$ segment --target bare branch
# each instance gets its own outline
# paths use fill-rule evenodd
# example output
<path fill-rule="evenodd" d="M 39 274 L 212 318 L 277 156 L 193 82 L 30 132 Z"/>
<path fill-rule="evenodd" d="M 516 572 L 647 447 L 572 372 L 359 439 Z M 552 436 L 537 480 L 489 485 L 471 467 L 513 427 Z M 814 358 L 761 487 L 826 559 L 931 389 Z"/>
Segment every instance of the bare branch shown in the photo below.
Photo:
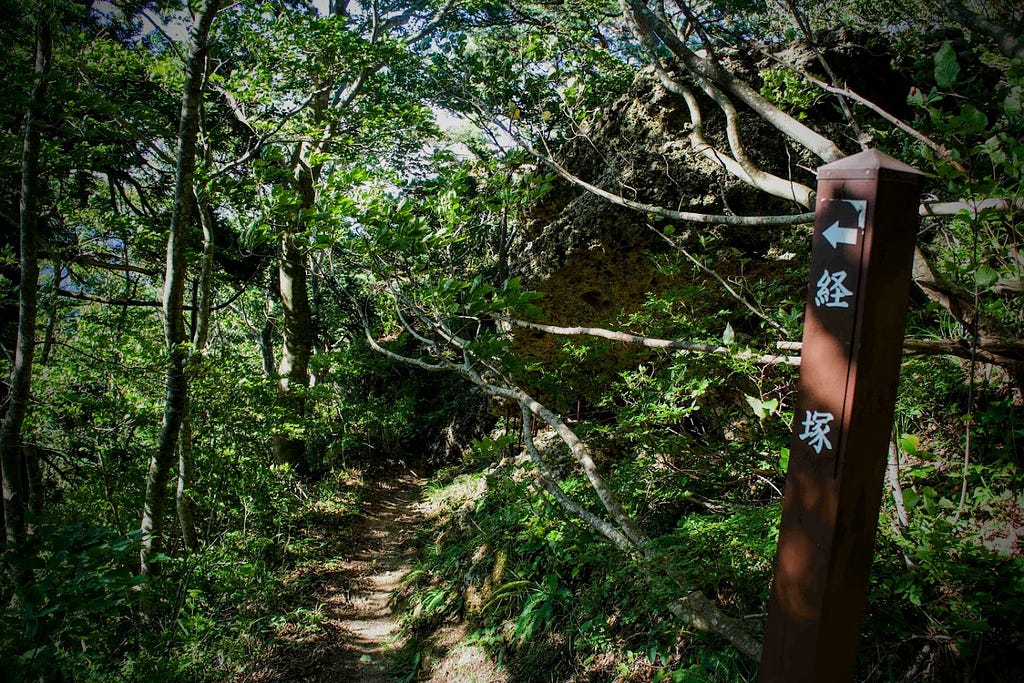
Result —
<path fill-rule="evenodd" d="M 833 84 L 838 83 L 838 78 L 815 41 L 812 30 L 806 16 L 793 0 L 787 0 L 783 2 L 776 0 L 783 12 L 788 12 L 793 25 L 802 35 L 805 42 L 815 54 L 817 60 Z M 858 141 L 862 148 L 866 148 L 873 138 L 860 127 L 846 98 L 843 94 L 835 93 L 841 109 L 845 117 L 855 133 Z"/>
<path fill-rule="evenodd" d="M 1010 198 L 967 199 L 959 201 L 947 202 L 930 201 L 921 203 L 920 212 L 921 216 L 947 216 L 956 215 L 963 211 L 969 211 L 972 218 L 976 219 L 982 211 L 1008 212 L 1024 208 L 1024 198 Z"/>
<path fill-rule="evenodd" d="M 1024 362 L 1024 340 L 982 340 L 973 348 L 969 339 L 933 339 L 929 340 L 905 339 L 903 343 L 904 356 L 925 355 L 946 355 L 966 359 L 976 359 L 996 365 Z M 800 351 L 802 347 L 802 342 L 793 341 L 777 342 L 776 346 L 781 350 Z"/>
<path fill-rule="evenodd" d="M 529 408 L 524 405 L 520 405 L 522 413 L 522 433 L 524 446 L 538 472 L 539 478 L 547 491 L 566 511 L 582 520 L 592 528 L 606 538 L 622 551 L 629 552 L 633 550 L 631 541 L 617 528 L 610 522 L 587 510 L 565 493 L 559 486 L 552 473 L 539 452 L 534 441 L 532 432 L 533 416 Z"/>
<path fill-rule="evenodd" d="M 806 208 L 814 206 L 814 192 L 809 187 L 764 171 L 751 162 L 745 152 L 739 132 L 739 118 L 735 107 L 729 98 L 705 78 L 691 72 L 693 78 L 707 95 L 713 99 L 725 115 L 726 133 L 732 156 L 723 153 L 707 141 L 703 134 L 701 113 L 699 105 L 691 90 L 673 78 L 662 65 L 650 35 L 640 33 L 651 64 L 665 89 L 682 98 L 687 105 L 691 121 L 689 140 L 694 151 L 716 164 L 722 166 L 726 171 L 750 185 L 774 196 L 791 200 Z"/>
<path fill-rule="evenodd" d="M 450 371 L 455 368 L 446 365 L 428 363 L 420 359 L 415 358 L 402 355 L 392 351 L 380 345 L 373 337 L 369 327 L 368 322 L 363 315 L 363 321 L 366 339 L 371 348 L 385 356 L 391 359 L 429 372 Z"/>
<path fill-rule="evenodd" d="M 421 29 L 421 30 L 411 36 L 406 42 L 410 46 L 430 36 L 437 27 L 446 17 L 455 6 L 459 0 L 447 0 L 443 6 L 439 8 L 436 12 Z"/>
<path fill-rule="evenodd" d="M 56 294 L 68 298 L 109 305 L 125 307 L 137 307 L 158 308 L 162 307 L 162 302 L 155 300 L 117 299 L 83 292 L 63 289 L 56 289 Z M 227 300 L 219 304 L 210 306 L 210 311 L 217 311 L 231 306 L 247 289 L 244 284 Z M 190 311 L 197 310 L 196 306 L 182 306 L 183 311 Z"/>
<path fill-rule="evenodd" d="M 93 267 L 111 271 L 124 272 L 132 272 L 152 277 L 159 275 L 156 271 L 139 266 L 125 263 L 115 263 L 109 262 L 91 255 L 81 255 L 73 258 L 68 265 L 79 265 L 87 267 Z"/>
<path fill-rule="evenodd" d="M 650 348 L 679 350 L 685 353 L 702 353 L 719 355 L 771 365 L 800 365 L 800 357 L 768 354 L 759 354 L 747 351 L 739 351 L 725 346 L 696 342 L 651 338 L 602 328 L 581 326 L 567 327 L 542 324 L 515 319 L 507 319 L 503 321 L 519 327 L 557 335 L 580 336 L 591 336 L 626 343 L 635 344 Z"/>
<path fill-rule="evenodd" d="M 57 289 L 56 293 L 64 297 L 97 303 L 120 306 L 159 308 L 163 305 L 160 301 L 154 300 L 116 299 L 91 294 L 83 292 L 61 289 Z"/>
<path fill-rule="evenodd" d="M 431 372 L 446 370 L 455 371 L 491 396 L 513 401 L 519 405 L 523 414 L 524 444 L 548 491 L 562 507 L 593 528 L 626 554 L 646 558 L 647 564 L 642 571 L 647 578 L 655 578 L 657 571 L 653 564 L 657 559 L 649 537 L 640 529 L 632 515 L 626 510 L 600 474 L 588 447 L 560 417 L 528 394 L 513 382 L 499 375 L 497 381 L 482 376 L 472 365 L 480 360 L 473 358 L 467 342 L 457 338 L 440 319 L 426 320 L 426 316 L 414 305 L 410 311 L 420 320 L 425 322 L 461 351 L 464 360 L 460 365 L 442 360 L 437 364 L 399 354 L 383 347 L 373 338 L 366 315 L 359 311 L 367 341 L 374 350 L 394 360 Z M 611 519 L 606 519 L 588 511 L 562 492 L 532 440 L 531 423 L 535 416 L 551 427 L 581 468 L 591 488 Z M 726 615 L 700 592 L 692 589 L 684 576 L 673 576 L 686 596 L 669 604 L 669 609 L 686 623 L 723 636 L 742 652 L 756 659 L 761 644 L 746 631 L 741 622 Z M 409 304 L 398 290 L 394 288 L 395 303 Z"/>
<path fill-rule="evenodd" d="M 228 173 L 246 163 L 257 155 L 261 153 L 267 143 L 286 126 L 289 121 L 302 112 L 306 110 L 316 97 L 322 95 L 323 90 L 318 90 L 311 95 L 302 103 L 279 117 L 274 127 L 254 141 L 249 150 L 239 157 L 218 167 L 209 174 L 210 179 L 217 178 Z M 214 84 L 213 89 L 224 96 L 229 107 L 243 125 L 254 131 L 247 117 L 233 97 L 225 90 Z M 233 106 L 230 102 L 236 102 Z"/>
<path fill-rule="evenodd" d="M 961 173 L 967 172 L 964 166 L 952 156 L 952 152 L 948 148 L 932 139 L 868 99 L 855 92 L 848 87 L 840 87 L 821 81 L 803 70 L 799 70 L 790 65 L 786 65 L 813 84 L 827 92 L 835 94 L 841 98 L 847 98 L 869 109 L 887 121 L 934 151 L 938 156 L 951 164 Z"/>

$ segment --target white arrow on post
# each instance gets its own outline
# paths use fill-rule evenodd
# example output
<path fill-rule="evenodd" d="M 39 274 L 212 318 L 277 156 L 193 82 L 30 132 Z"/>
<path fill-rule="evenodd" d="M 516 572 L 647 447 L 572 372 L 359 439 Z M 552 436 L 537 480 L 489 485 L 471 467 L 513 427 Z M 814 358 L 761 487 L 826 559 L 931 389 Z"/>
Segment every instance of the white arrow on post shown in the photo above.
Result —
<path fill-rule="evenodd" d="M 828 242 L 835 248 L 840 244 L 856 245 L 859 228 L 845 228 L 839 226 L 838 220 L 823 231 L 823 235 Z"/>

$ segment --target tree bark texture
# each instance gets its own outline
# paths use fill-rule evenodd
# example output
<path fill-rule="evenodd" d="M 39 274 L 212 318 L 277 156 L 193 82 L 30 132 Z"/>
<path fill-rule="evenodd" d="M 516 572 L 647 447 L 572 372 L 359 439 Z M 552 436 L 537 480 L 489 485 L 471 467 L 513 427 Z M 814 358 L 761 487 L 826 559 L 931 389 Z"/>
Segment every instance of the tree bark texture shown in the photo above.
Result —
<path fill-rule="evenodd" d="M 140 559 L 142 573 L 154 574 L 157 568 L 153 560 L 162 550 L 168 482 L 182 423 L 186 416 L 188 400 L 186 332 L 183 316 L 183 307 L 186 271 L 186 237 L 191 222 L 194 200 L 194 181 L 201 101 L 206 69 L 208 36 L 214 18 L 219 8 L 220 0 L 207 0 L 200 13 L 190 43 L 178 133 L 174 202 L 167 248 L 163 301 L 165 340 L 168 354 L 165 379 L 165 402 L 163 420 L 156 449 L 149 464 L 141 526 L 143 541 Z"/>
<path fill-rule="evenodd" d="M 189 411 L 187 411 L 182 424 L 178 452 L 178 472 L 175 503 L 183 542 L 186 548 L 193 551 L 198 549 L 200 545 L 194 519 L 194 506 L 190 491 L 192 485 L 193 471 L 193 435 Z"/>
<path fill-rule="evenodd" d="M 259 340 L 261 356 L 262 369 L 265 377 L 269 379 L 276 375 L 276 367 L 274 357 L 274 328 L 273 323 L 269 317 L 265 321 L 260 330 Z"/>
<path fill-rule="evenodd" d="M 273 453 L 275 465 L 289 465 L 297 469 L 304 467 L 306 445 L 304 437 L 296 434 L 288 427 L 303 420 L 305 409 L 305 390 L 309 385 L 309 361 L 312 353 L 313 335 L 312 317 L 307 284 L 306 256 L 297 243 L 293 233 L 283 233 L 280 239 L 280 257 L 279 280 L 284 330 L 281 359 L 278 369 L 278 381 L 277 402 L 284 415 L 285 429 L 274 436 Z"/>
<path fill-rule="evenodd" d="M 209 335 L 212 300 L 212 284 L 215 241 L 212 218 L 209 207 L 203 198 L 197 194 L 195 202 L 203 232 L 203 247 L 199 278 L 193 308 L 195 320 L 191 353 L 188 359 L 187 370 L 189 377 L 194 375 L 205 356 Z M 194 502 L 191 493 L 194 467 L 193 452 L 193 436 L 191 416 L 192 409 L 189 405 L 182 423 L 178 449 L 178 470 L 175 500 L 178 519 L 185 548 L 196 550 L 201 546 L 195 524 Z"/>
<path fill-rule="evenodd" d="M 32 92 L 25 118 L 21 165 L 20 230 L 20 283 L 17 343 L 8 405 L 0 431 L 0 464 L 2 471 L 4 519 L 7 543 L 16 548 L 24 541 L 26 535 L 25 512 L 26 492 L 23 482 L 23 427 L 30 399 L 37 313 L 37 291 L 39 276 L 37 232 L 40 219 L 41 125 L 47 98 L 48 82 L 52 64 L 52 20 L 49 3 L 43 2 L 37 9 Z M 16 589 L 20 592 L 32 578 L 24 569 L 14 568 L 13 573 Z"/>

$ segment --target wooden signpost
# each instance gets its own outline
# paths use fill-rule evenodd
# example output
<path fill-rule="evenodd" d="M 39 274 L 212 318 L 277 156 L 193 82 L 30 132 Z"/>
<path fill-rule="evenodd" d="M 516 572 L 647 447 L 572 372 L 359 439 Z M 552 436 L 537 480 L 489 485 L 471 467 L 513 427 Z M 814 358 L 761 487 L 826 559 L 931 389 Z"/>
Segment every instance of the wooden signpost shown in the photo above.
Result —
<path fill-rule="evenodd" d="M 900 367 L 922 176 L 918 171 L 878 151 L 868 150 L 820 168 L 811 266 L 798 393 L 769 612 L 759 680 L 763 683 L 839 683 L 853 680 L 858 632 L 862 623 Z"/>

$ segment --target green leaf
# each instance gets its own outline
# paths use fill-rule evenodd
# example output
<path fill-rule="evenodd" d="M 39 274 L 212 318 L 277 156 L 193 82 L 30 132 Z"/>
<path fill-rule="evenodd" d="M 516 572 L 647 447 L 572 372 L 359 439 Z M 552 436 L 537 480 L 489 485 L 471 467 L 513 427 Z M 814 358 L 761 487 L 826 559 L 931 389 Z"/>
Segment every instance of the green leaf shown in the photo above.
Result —
<path fill-rule="evenodd" d="M 730 323 L 728 323 L 723 333 L 722 339 L 723 345 L 729 346 L 733 344 L 735 340 L 735 333 Z"/>
<path fill-rule="evenodd" d="M 963 130 L 962 132 L 969 134 L 982 132 L 988 128 L 988 119 L 986 115 L 976 107 L 970 104 L 965 104 L 959 116 Z"/>
<path fill-rule="evenodd" d="M 920 438 L 918 435 L 908 434 L 903 434 L 898 441 L 899 448 L 909 455 L 914 456 L 919 455 L 920 445 Z"/>
<path fill-rule="evenodd" d="M 788 470 L 789 459 L 790 455 L 790 450 L 784 447 L 780 451 L 780 458 L 779 462 L 780 470 L 784 472 Z"/>
<path fill-rule="evenodd" d="M 755 414 L 761 421 L 768 415 L 765 409 L 765 404 L 759 398 L 745 394 L 743 395 Z"/>
<path fill-rule="evenodd" d="M 947 88 L 953 85 L 960 71 L 960 67 L 957 58 L 956 54 L 950 42 L 946 40 L 934 57 L 935 66 L 934 73 L 936 82 L 939 87 Z"/>
<path fill-rule="evenodd" d="M 917 492 L 913 488 L 903 489 L 903 496 L 905 508 L 908 510 L 912 510 L 917 504 L 920 498 Z"/>
<path fill-rule="evenodd" d="M 1004 112 L 1009 116 L 1021 116 L 1024 112 L 1024 89 L 1019 85 L 1015 85 L 1010 92 L 1005 98 L 1003 104 Z"/>
<path fill-rule="evenodd" d="M 983 288 L 991 287 L 999 281 L 999 273 L 994 269 L 987 265 L 981 265 L 975 273 L 975 280 L 978 285 Z"/>

